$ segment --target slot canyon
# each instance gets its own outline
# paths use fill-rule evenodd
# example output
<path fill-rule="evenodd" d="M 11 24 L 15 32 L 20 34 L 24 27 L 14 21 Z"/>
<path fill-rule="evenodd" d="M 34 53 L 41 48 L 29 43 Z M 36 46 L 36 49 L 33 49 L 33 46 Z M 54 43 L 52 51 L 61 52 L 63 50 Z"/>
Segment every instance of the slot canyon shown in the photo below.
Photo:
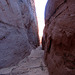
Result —
<path fill-rule="evenodd" d="M 46 0 L 47 3 L 45 9 L 45 18 L 44 16 L 42 21 L 42 18 L 38 18 L 36 3 L 36 0 L 0 0 L 0 75 L 75 75 L 75 0 Z M 43 3 L 41 3 L 41 7 L 39 3 L 37 4 L 39 5 L 41 9 Z M 44 19 L 45 21 L 45 25 L 42 26 L 43 23 L 44 25 Z M 44 10 L 42 14 L 44 15 Z M 41 24 L 39 22 L 41 19 Z M 41 12 L 40 10 L 39 8 L 39 12 Z M 40 42 L 41 40 L 41 44 L 40 46 Z M 39 31 L 42 30 L 42 32 Z M 40 16 L 42 16 L 41 14 Z M 41 28 L 39 28 L 40 26 Z M 44 3 L 44 0 L 43 1 Z"/>

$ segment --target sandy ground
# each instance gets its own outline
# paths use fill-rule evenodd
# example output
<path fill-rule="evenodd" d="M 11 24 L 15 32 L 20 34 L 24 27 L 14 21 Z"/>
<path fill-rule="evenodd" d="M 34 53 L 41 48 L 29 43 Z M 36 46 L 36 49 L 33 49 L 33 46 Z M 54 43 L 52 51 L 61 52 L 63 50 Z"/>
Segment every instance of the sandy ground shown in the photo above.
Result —
<path fill-rule="evenodd" d="M 20 61 L 17 66 L 10 67 L 1 69 L 0 71 L 0 75 L 49 75 L 48 72 L 48 71 L 45 64 L 44 63 L 44 57 L 43 59 L 44 55 L 44 51 L 42 49 L 41 51 L 41 46 L 40 46 L 34 50 L 32 50 L 31 54 L 27 57 Z"/>

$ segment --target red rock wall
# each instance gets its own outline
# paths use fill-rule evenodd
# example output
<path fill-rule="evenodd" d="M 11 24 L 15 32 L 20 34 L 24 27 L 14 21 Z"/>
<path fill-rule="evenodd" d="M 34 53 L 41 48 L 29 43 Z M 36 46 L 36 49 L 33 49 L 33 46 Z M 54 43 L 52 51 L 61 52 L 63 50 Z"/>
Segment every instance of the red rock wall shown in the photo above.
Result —
<path fill-rule="evenodd" d="M 45 25 L 43 37 L 42 41 L 43 45 L 43 49 L 45 50 L 45 62 L 48 68 L 49 72 L 50 75 L 75 75 L 75 0 L 48 0 L 48 2 L 46 6 L 45 15 Z"/>

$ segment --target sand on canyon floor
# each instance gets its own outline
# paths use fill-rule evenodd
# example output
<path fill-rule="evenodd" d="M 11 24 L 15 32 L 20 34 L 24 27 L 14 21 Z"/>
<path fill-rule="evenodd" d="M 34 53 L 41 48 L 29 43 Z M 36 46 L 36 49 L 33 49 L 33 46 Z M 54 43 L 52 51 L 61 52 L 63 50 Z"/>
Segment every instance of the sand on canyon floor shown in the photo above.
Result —
<path fill-rule="evenodd" d="M 48 72 L 46 65 L 44 63 L 44 52 L 41 47 L 40 45 L 39 47 L 34 50 L 32 50 L 30 55 L 22 60 L 15 66 L 1 69 L 0 71 L 0 75 L 49 75 Z"/>

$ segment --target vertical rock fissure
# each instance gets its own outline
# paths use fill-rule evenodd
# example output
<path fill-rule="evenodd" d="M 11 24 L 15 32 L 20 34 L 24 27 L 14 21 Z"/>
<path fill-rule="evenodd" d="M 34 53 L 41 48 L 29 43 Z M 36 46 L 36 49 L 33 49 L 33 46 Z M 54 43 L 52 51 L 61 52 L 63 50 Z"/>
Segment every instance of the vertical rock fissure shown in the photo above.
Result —
<path fill-rule="evenodd" d="M 50 53 L 50 52 L 52 41 L 51 37 L 50 36 L 49 42 L 47 44 L 47 52 Z"/>

